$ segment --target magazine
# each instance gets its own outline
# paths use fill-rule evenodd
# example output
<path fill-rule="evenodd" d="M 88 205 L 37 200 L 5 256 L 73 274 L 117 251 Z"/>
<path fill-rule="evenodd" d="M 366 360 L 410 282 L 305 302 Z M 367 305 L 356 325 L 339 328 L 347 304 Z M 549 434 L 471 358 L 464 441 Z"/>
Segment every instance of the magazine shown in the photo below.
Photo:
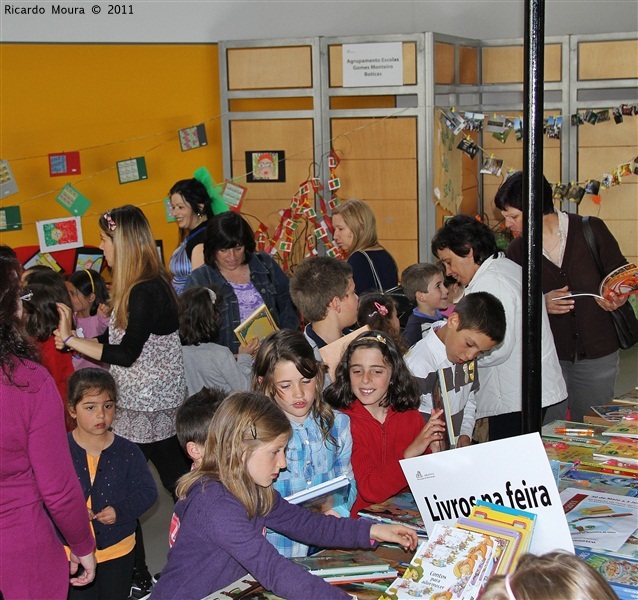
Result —
<path fill-rule="evenodd" d="M 608 298 L 612 292 L 621 298 L 638 293 L 638 268 L 635 264 L 629 263 L 616 269 L 606 276 L 601 283 L 598 294 L 585 292 L 575 292 L 553 299 L 558 300 L 582 296 L 591 296 L 603 299 Z"/>
<path fill-rule="evenodd" d="M 576 549 L 576 555 L 586 562 L 606 579 L 620 598 L 638 598 L 638 561 L 625 558 L 618 558 L 604 554 L 597 553 L 582 549 Z"/>
<path fill-rule="evenodd" d="M 636 440 L 638 439 L 638 412 L 634 411 L 631 415 L 626 416 L 618 423 L 606 429 L 603 435 L 607 436 L 628 438 Z"/>
<path fill-rule="evenodd" d="M 626 416 L 636 413 L 638 410 L 635 405 L 610 404 L 608 405 L 594 406 L 590 407 L 593 411 L 604 419 L 611 422 L 619 422 Z"/>

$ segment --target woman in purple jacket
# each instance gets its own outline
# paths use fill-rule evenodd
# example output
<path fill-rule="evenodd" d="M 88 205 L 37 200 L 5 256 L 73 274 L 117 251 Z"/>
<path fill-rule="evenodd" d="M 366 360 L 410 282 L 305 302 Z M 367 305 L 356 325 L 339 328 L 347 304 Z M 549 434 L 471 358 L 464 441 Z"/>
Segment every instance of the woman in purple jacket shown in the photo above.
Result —
<path fill-rule="evenodd" d="M 0 448 L 0 589 L 5 600 L 21 598 L 66 599 L 69 584 L 80 586 L 90 583 L 95 573 L 94 539 L 89 526 L 86 506 L 70 456 L 65 430 L 62 402 L 53 379 L 46 369 L 35 362 L 37 354 L 22 331 L 21 322 L 22 306 L 20 300 L 29 301 L 28 292 L 20 298 L 20 264 L 14 259 L 0 258 Z M 68 542 L 72 552 L 70 567 L 61 542 L 56 535 L 56 526 Z M 79 564 L 84 568 L 83 572 L 69 580 L 69 573 L 76 575 Z"/>

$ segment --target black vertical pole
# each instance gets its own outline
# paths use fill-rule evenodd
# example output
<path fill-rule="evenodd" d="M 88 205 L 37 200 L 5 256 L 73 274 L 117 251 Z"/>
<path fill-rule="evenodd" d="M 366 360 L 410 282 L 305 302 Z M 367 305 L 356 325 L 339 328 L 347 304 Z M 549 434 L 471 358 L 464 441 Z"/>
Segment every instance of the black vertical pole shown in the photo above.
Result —
<path fill-rule="evenodd" d="M 542 388 L 541 357 L 542 271 L 542 212 L 543 168 L 544 38 L 545 0 L 525 0 L 524 79 L 524 105 L 523 212 L 525 216 L 523 278 L 523 373 L 522 424 L 524 433 L 541 430 L 541 398 Z"/>

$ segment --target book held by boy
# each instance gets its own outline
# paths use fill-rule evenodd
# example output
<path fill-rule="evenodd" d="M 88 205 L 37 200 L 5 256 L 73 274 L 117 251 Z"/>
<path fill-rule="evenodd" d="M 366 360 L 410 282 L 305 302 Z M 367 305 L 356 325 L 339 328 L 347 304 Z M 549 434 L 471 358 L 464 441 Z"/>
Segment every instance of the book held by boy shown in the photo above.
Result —
<path fill-rule="evenodd" d="M 278 328 L 274 321 L 270 312 L 265 304 L 262 304 L 248 317 L 233 330 L 242 345 L 248 345 L 255 337 L 261 341 L 270 334 L 278 330 Z"/>

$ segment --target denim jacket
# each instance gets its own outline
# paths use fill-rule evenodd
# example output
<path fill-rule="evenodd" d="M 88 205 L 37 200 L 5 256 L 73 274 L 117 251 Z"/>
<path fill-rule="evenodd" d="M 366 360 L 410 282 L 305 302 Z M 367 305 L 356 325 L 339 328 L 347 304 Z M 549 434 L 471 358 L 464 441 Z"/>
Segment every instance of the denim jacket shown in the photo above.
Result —
<path fill-rule="evenodd" d="M 289 279 L 272 257 L 262 252 L 254 252 L 248 264 L 250 271 L 250 280 L 260 294 L 279 328 L 298 329 L 300 322 L 299 315 L 292 301 L 289 290 Z M 223 298 L 221 309 L 221 319 L 219 335 L 216 343 L 226 346 L 235 354 L 239 351 L 239 342 L 233 330 L 241 323 L 239 305 L 237 298 L 231 285 L 223 276 L 218 269 L 205 264 L 195 270 L 189 275 L 184 288 L 185 290 L 197 285 L 213 285 L 221 291 Z"/>

